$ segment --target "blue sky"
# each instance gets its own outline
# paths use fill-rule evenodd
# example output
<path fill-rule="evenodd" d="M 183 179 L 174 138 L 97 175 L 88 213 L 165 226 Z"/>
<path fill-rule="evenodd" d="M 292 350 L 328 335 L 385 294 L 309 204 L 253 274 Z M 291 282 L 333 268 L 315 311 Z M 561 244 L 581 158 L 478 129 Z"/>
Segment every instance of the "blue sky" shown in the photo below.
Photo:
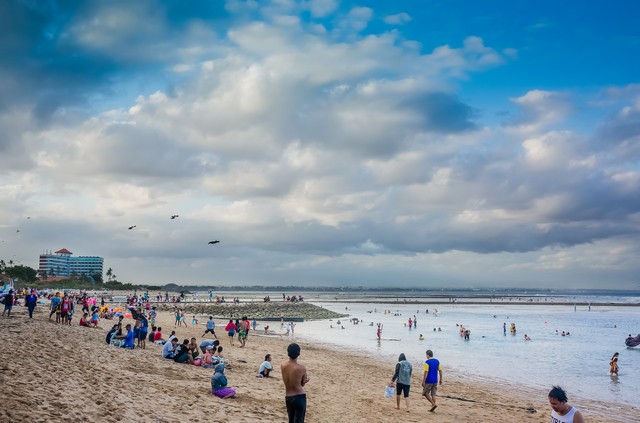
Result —
<path fill-rule="evenodd" d="M 640 168 L 640 30 L 640 7 L 632 2 L 587 3 L 546 1 L 540 2 L 395 1 L 359 2 L 330 0 L 73 2 L 75 1 L 26 1 L 0 2 L 0 258 L 36 267 L 39 253 L 64 247 L 79 255 L 101 255 L 122 281 L 163 283 L 496 287 L 640 288 Z"/>

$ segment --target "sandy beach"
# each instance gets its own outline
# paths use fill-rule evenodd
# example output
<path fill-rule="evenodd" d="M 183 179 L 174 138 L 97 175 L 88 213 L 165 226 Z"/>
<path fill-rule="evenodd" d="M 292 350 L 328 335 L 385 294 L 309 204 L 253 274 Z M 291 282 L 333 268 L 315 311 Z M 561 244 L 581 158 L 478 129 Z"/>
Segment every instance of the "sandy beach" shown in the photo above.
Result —
<path fill-rule="evenodd" d="M 26 307 L 14 307 L 14 318 L 0 318 L 0 331 L 4 339 L 4 348 L 0 349 L 0 385 L 2 389 L 1 422 L 50 422 L 73 421 L 118 422 L 198 422 L 213 421 L 236 422 L 285 422 L 284 389 L 279 372 L 280 363 L 286 359 L 286 346 L 294 339 L 279 335 L 263 336 L 252 332 L 245 348 L 230 345 L 221 320 L 216 321 L 216 329 L 225 353 L 233 368 L 226 372 L 230 386 L 238 391 L 238 399 L 221 400 L 209 394 L 212 370 L 161 359 L 161 346 L 148 344 L 146 349 L 125 350 L 108 347 L 104 337 L 114 321 L 102 320 L 99 329 L 78 327 L 77 312 L 71 327 L 48 322 L 48 306 L 39 304 L 33 319 L 28 319 Z M 322 346 L 299 342 L 302 347 L 300 362 L 306 366 L 311 379 L 306 389 L 308 398 L 307 422 L 482 422 L 505 421 L 530 422 L 547 422 L 550 414 L 545 391 L 532 391 L 518 386 L 504 386 L 467 380 L 463 376 L 447 371 L 447 358 L 441 356 L 444 372 L 444 383 L 439 390 L 439 408 L 433 413 L 429 412 L 428 402 L 421 397 L 420 380 L 422 368 L 413 367 L 411 412 L 395 409 L 395 399 L 383 398 L 384 389 L 393 372 L 395 362 L 385 363 L 349 352 L 338 351 Z M 637 422 L 637 410 L 623 406 L 610 407 L 603 402 L 569 401 L 582 411 L 587 421 L 608 422 Z M 273 355 L 274 378 L 262 379 L 254 377 L 266 352 Z M 188 328 L 176 328 L 179 339 L 195 337 L 200 341 L 204 328 L 204 320 L 194 327 L 188 318 Z M 166 338 L 174 327 L 174 317 L 168 312 L 160 312 L 157 321 Z"/>

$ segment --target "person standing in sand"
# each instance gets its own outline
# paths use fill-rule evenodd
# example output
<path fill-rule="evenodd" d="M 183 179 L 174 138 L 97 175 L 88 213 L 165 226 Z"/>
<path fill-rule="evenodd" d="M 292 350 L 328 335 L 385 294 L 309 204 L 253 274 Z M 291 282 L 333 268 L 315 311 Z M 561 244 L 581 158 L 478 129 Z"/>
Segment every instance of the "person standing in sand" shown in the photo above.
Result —
<path fill-rule="evenodd" d="M 403 393 L 404 395 L 406 406 L 406 411 L 409 412 L 409 394 L 412 370 L 412 365 L 408 362 L 404 353 L 400 353 L 396 366 L 394 374 L 391 379 L 390 386 L 397 380 L 396 387 L 396 402 L 397 404 L 396 409 L 400 409 L 400 398 Z"/>
<path fill-rule="evenodd" d="M 437 407 L 436 402 L 437 385 L 442 385 L 442 369 L 439 360 L 433 358 L 433 352 L 430 350 L 426 350 L 426 356 L 427 360 L 425 361 L 422 385 L 423 389 L 423 395 L 432 405 L 430 412 L 434 412 Z"/>
<path fill-rule="evenodd" d="M 38 297 L 35 292 L 34 289 L 31 289 L 29 294 L 25 296 L 25 305 L 27 306 L 29 314 L 29 318 L 33 318 L 33 312 L 37 304 Z"/>
<path fill-rule="evenodd" d="M 5 316 L 5 313 L 8 318 L 12 317 L 11 316 L 11 312 L 14 304 L 14 290 L 10 289 L 9 293 L 4 297 L 4 305 L 3 316 Z"/>
<path fill-rule="evenodd" d="M 568 404 L 568 398 L 564 390 L 558 386 L 554 386 L 547 396 L 552 410 L 550 418 L 550 423 L 584 423 L 584 419 L 581 413 L 574 407 Z"/>
<path fill-rule="evenodd" d="M 281 372 L 285 388 L 285 401 L 289 423 L 304 423 L 307 402 L 304 387 L 309 382 L 309 377 L 304 366 L 297 362 L 301 350 L 299 344 L 293 343 L 288 346 L 287 351 L 289 359 L 281 364 Z"/>

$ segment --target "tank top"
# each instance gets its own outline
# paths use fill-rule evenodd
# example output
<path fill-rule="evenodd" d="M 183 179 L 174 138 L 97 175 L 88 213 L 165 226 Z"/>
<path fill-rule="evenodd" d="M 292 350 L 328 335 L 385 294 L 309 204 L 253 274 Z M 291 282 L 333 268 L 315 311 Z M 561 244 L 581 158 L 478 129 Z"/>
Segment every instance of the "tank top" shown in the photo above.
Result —
<path fill-rule="evenodd" d="M 572 407 L 570 411 L 566 414 L 563 416 L 559 415 L 555 410 L 552 410 L 551 414 L 550 423 L 573 423 L 573 420 L 576 409 L 575 407 Z"/>

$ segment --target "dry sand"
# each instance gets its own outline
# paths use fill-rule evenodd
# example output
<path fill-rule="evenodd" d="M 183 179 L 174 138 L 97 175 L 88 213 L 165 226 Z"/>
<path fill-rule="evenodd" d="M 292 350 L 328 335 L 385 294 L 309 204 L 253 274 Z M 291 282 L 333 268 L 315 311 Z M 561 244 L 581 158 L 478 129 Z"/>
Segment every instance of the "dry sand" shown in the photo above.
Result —
<path fill-rule="evenodd" d="M 292 340 L 284 336 L 269 337 L 250 335 L 246 348 L 231 347 L 225 333 L 221 331 L 224 322 L 217 320 L 217 333 L 234 368 L 226 372 L 230 386 L 238 391 L 238 399 L 221 400 L 209 394 L 211 370 L 162 359 L 160 346 L 148 344 L 146 349 L 126 350 L 107 347 L 105 336 L 113 321 L 102 320 L 100 329 L 79 328 L 77 312 L 71 327 L 48 322 L 47 306 L 39 305 L 33 319 L 29 319 L 25 307 L 14 307 L 14 318 L 0 318 L 0 331 L 3 346 L 0 350 L 0 421 L 5 422 L 187 422 L 287 422 L 283 386 L 278 366 L 286 357 L 286 347 Z M 469 381 L 447 370 L 446 357 L 442 357 L 445 383 L 439 389 L 439 408 L 433 413 L 429 412 L 429 404 L 420 394 L 421 369 L 414 366 L 410 412 L 395 409 L 395 399 L 383 398 L 384 388 L 392 375 L 395 363 L 383 363 L 372 359 L 301 342 L 302 352 L 299 361 L 306 366 L 311 379 L 307 387 L 308 405 L 306 422 L 368 422 L 549 422 L 546 392 L 532 391 L 524 388 Z M 574 402 L 589 422 L 637 422 L 637 411 L 630 407 L 612 407 L 593 401 Z M 266 353 L 272 353 L 275 378 L 259 379 L 255 374 Z M 196 337 L 199 343 L 205 326 L 201 323 L 198 327 L 178 328 L 179 339 Z M 173 328 L 174 320 L 170 313 L 161 313 L 157 320 L 166 338 Z M 607 413 L 615 414 L 615 418 L 605 417 Z"/>

